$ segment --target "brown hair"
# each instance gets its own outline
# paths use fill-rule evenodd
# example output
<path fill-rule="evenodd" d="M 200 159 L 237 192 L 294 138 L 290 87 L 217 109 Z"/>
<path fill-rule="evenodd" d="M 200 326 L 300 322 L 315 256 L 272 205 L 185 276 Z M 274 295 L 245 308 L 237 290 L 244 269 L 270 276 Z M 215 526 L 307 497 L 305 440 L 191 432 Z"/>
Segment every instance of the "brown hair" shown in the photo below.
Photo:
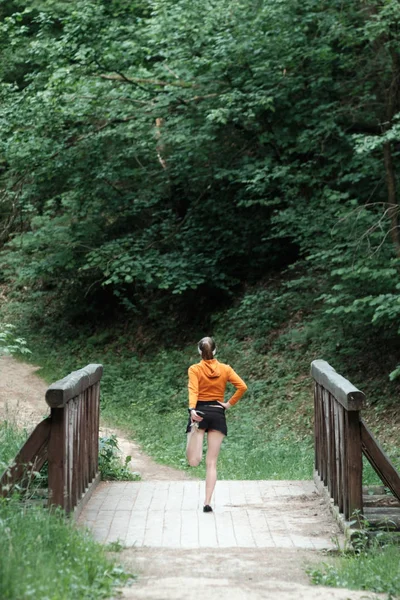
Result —
<path fill-rule="evenodd" d="M 203 360 L 209 360 L 213 359 L 214 355 L 214 351 L 216 350 L 216 345 L 214 340 L 210 337 L 204 337 L 199 341 L 198 346 L 199 351 L 201 354 Z"/>

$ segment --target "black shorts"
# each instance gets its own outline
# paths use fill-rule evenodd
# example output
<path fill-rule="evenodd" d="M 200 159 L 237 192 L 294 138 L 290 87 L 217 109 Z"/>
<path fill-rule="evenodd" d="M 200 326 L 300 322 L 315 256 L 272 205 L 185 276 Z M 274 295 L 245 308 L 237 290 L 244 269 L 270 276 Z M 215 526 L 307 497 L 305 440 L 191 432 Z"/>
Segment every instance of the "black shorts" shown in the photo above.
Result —
<path fill-rule="evenodd" d="M 227 436 L 227 427 L 226 423 L 225 410 L 217 400 L 208 400 L 206 401 L 198 401 L 196 405 L 196 409 L 204 413 L 202 421 L 198 422 L 199 426 L 199 429 L 203 429 L 206 431 L 213 430 L 220 431 L 223 435 Z M 189 433 L 191 429 L 191 421 L 189 415 L 188 425 L 187 423 L 186 433 Z"/>

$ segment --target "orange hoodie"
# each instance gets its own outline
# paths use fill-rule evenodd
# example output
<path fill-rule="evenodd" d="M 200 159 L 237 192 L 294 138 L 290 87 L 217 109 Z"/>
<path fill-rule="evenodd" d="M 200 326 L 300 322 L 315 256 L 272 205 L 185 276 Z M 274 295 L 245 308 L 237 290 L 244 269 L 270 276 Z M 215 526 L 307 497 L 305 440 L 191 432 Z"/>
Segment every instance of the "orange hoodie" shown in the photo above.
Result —
<path fill-rule="evenodd" d="M 224 401 L 224 395 L 227 382 L 231 383 L 236 387 L 236 391 L 229 401 L 231 405 L 236 404 L 248 388 L 244 382 L 229 365 L 222 363 L 215 359 L 210 360 L 202 360 L 188 369 L 189 381 L 188 385 L 189 395 L 189 408 L 195 408 L 197 401 L 212 400 Z"/>

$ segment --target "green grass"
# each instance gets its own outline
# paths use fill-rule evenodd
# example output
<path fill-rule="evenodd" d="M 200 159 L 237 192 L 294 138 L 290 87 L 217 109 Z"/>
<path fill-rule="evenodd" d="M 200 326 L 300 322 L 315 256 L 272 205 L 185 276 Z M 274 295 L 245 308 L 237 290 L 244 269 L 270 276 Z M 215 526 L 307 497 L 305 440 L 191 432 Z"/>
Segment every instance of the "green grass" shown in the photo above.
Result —
<path fill-rule="evenodd" d="M 223 444 L 218 464 L 219 479 L 312 479 L 313 457 L 312 439 L 310 426 L 312 405 L 308 384 L 297 396 L 297 400 L 310 404 L 305 413 L 298 410 L 298 405 L 287 392 L 290 378 L 273 373 L 271 364 L 265 368 L 265 379 L 251 377 L 248 372 L 250 367 L 256 369 L 255 357 L 260 361 L 260 356 L 244 352 L 242 356 L 229 356 L 227 347 L 225 356 L 220 356 L 220 360 L 232 363 L 248 382 L 249 390 L 238 404 L 227 413 L 228 435 Z M 113 365 L 105 365 L 102 393 L 103 418 L 110 423 L 123 428 L 142 445 L 143 449 L 159 462 L 183 469 L 187 469 L 185 454 L 187 413 L 187 366 L 197 359 L 192 346 L 180 352 L 173 350 L 161 352 L 140 362 L 129 358 Z M 192 472 L 201 477 L 204 473 L 204 460 L 201 466 Z"/>
<path fill-rule="evenodd" d="M 78 529 L 68 522 L 61 511 L 50 514 L 46 509 L 26 506 L 18 500 L 0 502 L 0 534 L 1 538 L 0 553 L 0 596 L 3 600 L 36 598 L 52 600 L 85 600 L 110 597 L 116 585 L 123 583 L 127 577 L 120 568 L 106 557 L 104 548 L 95 542 L 88 532 Z"/>
<path fill-rule="evenodd" d="M 260 431 L 251 421 L 240 420 L 240 416 L 231 414 L 227 417 L 229 433 L 223 444 L 218 462 L 218 475 L 220 479 L 310 479 L 312 475 L 313 453 L 311 442 L 306 439 L 293 443 L 293 433 L 283 427 L 277 431 L 263 427 Z M 187 421 L 186 411 L 182 410 L 155 417 L 150 414 L 129 414 L 123 410 L 119 412 L 114 410 L 111 414 L 106 411 L 105 418 L 117 425 L 129 430 L 131 434 L 141 445 L 145 452 L 152 456 L 160 463 L 187 470 L 185 454 L 186 442 L 185 430 Z M 204 459 L 198 468 L 190 469 L 194 476 L 205 476 Z"/>
<path fill-rule="evenodd" d="M 5 600 L 24 600 L 40 598 L 42 600 L 93 600 L 110 597 L 117 586 L 122 584 L 129 578 L 118 565 L 107 557 L 106 551 L 100 544 L 96 543 L 88 532 L 77 528 L 59 511 L 50 512 L 46 509 L 28 504 L 16 497 L 0 500 L 0 599 Z M 15 456 L 16 452 L 25 439 L 26 433 L 19 431 L 11 422 L 2 422 L 0 426 L 0 466 L 4 466 Z"/>
<path fill-rule="evenodd" d="M 309 574 L 313 583 L 317 585 L 323 585 L 335 587 L 342 587 L 357 590 L 366 590 L 374 592 L 388 594 L 388 598 L 400 597 L 400 547 L 395 545 L 388 545 L 382 548 L 377 542 L 369 549 L 359 554 L 355 553 L 342 554 L 330 564 L 324 563 L 309 570 Z"/>
<path fill-rule="evenodd" d="M 20 448 L 27 438 L 27 433 L 23 430 L 19 430 L 11 420 L 7 420 L 0 422 L 0 473 L 2 473 L 9 463 L 16 455 Z"/>

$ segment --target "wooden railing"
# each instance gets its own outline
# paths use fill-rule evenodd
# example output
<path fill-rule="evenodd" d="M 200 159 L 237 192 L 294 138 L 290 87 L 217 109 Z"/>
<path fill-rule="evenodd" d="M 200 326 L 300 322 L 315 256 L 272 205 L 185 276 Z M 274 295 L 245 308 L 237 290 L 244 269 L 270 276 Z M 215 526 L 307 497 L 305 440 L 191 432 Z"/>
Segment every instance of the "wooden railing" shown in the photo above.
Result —
<path fill-rule="evenodd" d="M 49 505 L 61 506 L 68 514 L 76 507 L 83 496 L 99 480 L 98 471 L 99 407 L 100 397 L 100 382 L 103 370 L 102 365 L 92 364 L 72 373 L 63 379 L 51 385 L 46 393 L 46 401 L 52 413 L 37 426 L 21 449 L 10 468 L 5 471 L 0 480 L 0 493 L 4 496 L 10 493 L 17 482 L 26 480 L 32 471 L 37 471 L 48 461 Z"/>
<path fill-rule="evenodd" d="M 324 360 L 314 360 L 311 366 L 311 374 L 315 382 L 314 393 L 314 416 L 315 462 L 316 478 L 325 485 L 334 504 L 347 520 L 354 518 L 354 524 L 359 524 L 364 511 L 363 500 L 363 466 L 362 455 L 365 455 L 383 482 L 400 502 L 400 476 L 361 418 L 361 411 L 365 398 L 364 394 L 338 373 Z"/>

